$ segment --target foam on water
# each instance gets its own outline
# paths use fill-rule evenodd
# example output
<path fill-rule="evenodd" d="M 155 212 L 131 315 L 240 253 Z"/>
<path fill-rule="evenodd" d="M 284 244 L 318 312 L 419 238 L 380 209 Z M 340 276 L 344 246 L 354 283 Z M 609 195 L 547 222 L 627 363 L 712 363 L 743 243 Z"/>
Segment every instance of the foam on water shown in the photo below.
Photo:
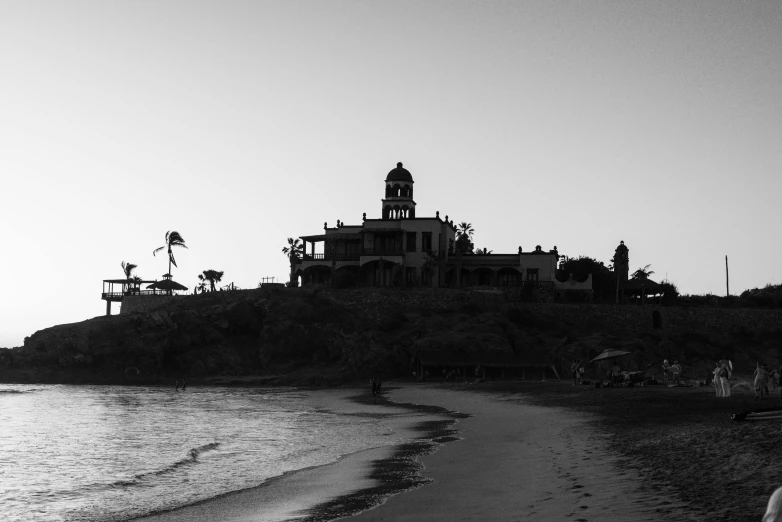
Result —
<path fill-rule="evenodd" d="M 334 411 L 339 394 L 326 392 L 311 395 L 297 390 L 190 388 L 184 393 L 157 387 L 42 386 L 0 385 L 0 510 L 5 521 L 120 521 L 174 508 L 234 491 L 256 486 L 282 474 L 335 461 L 341 456 L 367 449 L 400 443 L 402 437 L 375 415 L 363 415 L 349 409 Z"/>

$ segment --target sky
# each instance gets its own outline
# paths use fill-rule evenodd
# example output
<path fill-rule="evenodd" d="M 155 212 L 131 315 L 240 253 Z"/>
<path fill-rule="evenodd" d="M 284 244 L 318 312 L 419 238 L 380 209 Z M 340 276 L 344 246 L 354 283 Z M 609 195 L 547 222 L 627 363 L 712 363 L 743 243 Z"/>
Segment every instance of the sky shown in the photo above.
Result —
<path fill-rule="evenodd" d="M 682 293 L 725 293 L 725 255 L 730 259 L 730 293 L 781 282 L 782 106 L 782 3 L 774 1 L 385 1 L 39 1 L 0 3 L 0 178 L 0 346 L 14 347 L 37 330 L 105 314 L 101 280 L 122 277 L 121 261 L 133 262 L 143 279 L 158 279 L 168 270 L 166 255 L 152 256 L 169 229 L 179 231 L 190 249 L 177 251 L 174 279 L 193 289 L 200 271 L 224 270 L 223 282 L 254 289 L 264 276 L 285 280 L 290 268 L 281 250 L 288 238 L 321 233 L 324 223 L 361 224 L 361 217 L 380 218 L 385 176 L 400 160 L 414 177 L 418 217 L 439 215 L 473 224 L 475 246 L 503 254 L 557 246 L 561 255 L 593 257 L 608 264 L 621 239 L 629 248 L 631 271 L 649 264 L 655 280 L 672 280 Z"/>

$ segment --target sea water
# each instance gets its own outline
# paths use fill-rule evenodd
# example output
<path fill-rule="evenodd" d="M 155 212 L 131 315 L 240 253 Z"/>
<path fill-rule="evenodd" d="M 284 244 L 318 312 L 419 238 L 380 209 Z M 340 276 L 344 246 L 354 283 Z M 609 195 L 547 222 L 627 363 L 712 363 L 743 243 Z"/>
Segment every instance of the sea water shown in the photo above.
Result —
<path fill-rule="evenodd" d="M 158 387 L 39 385 L 0 385 L 0 517 L 4 521 L 121 521 L 211 498 L 228 492 L 257 486 L 282 474 L 335 461 L 343 455 L 399 442 L 390 428 L 371 415 L 357 415 L 325 409 L 316 394 L 287 389 L 189 388 L 184 392 Z"/>

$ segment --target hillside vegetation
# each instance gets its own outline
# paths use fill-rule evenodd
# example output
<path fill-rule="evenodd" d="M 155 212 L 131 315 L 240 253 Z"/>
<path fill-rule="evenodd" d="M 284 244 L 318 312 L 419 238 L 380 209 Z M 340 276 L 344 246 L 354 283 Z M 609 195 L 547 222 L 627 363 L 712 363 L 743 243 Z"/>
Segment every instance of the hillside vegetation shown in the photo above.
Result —
<path fill-rule="evenodd" d="M 417 350 L 512 353 L 551 363 L 564 378 L 573 359 L 591 359 L 608 347 L 633 352 L 621 361 L 627 369 L 643 369 L 664 359 L 676 359 L 688 366 L 691 374 L 703 378 L 716 359 L 730 357 L 739 370 L 751 373 L 758 359 L 777 366 L 782 360 L 782 313 L 774 310 L 725 310 L 660 308 L 665 319 L 663 329 L 652 330 L 651 307 L 602 305 L 525 303 L 515 294 L 493 290 L 415 289 L 280 289 L 276 288 L 209 293 L 178 298 L 150 312 L 122 314 L 47 328 L 27 338 L 22 348 L 0 349 L 0 382 L 95 383 L 169 383 L 185 377 L 192 382 L 333 385 L 373 376 L 411 376 L 411 358 Z M 715 311 L 733 316 L 712 316 Z"/>

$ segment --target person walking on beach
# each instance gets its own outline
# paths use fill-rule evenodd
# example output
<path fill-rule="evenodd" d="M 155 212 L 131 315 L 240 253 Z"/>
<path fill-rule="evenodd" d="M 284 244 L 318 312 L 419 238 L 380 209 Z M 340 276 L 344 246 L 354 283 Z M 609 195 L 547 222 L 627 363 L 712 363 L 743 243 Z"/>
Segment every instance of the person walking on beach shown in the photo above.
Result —
<path fill-rule="evenodd" d="M 182 390 L 180 391 L 185 391 L 187 384 L 186 385 L 186 380 L 183 379 Z"/>

